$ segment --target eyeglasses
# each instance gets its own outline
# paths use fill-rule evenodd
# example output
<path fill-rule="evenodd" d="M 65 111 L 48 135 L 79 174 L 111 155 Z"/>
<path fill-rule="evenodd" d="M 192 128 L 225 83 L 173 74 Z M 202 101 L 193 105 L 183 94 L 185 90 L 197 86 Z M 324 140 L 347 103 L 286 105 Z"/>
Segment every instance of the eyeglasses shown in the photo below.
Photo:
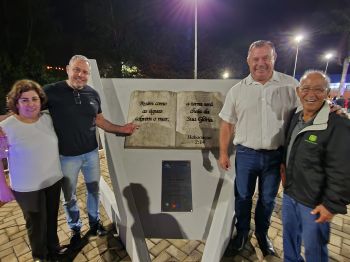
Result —
<path fill-rule="evenodd" d="M 327 90 L 324 88 L 314 88 L 304 87 L 306 88 L 301 87 L 300 90 L 301 93 L 306 94 L 311 92 L 312 91 L 314 93 L 319 95 L 325 92 Z"/>
<path fill-rule="evenodd" d="M 73 91 L 74 100 L 76 105 L 80 105 L 81 104 L 81 100 L 79 91 L 75 89 Z"/>

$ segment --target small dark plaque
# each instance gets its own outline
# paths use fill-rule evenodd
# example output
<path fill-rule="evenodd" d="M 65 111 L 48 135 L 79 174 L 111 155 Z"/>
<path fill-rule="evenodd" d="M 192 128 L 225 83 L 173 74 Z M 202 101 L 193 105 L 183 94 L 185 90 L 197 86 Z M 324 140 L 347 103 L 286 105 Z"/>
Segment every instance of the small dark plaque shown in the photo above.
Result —
<path fill-rule="evenodd" d="M 162 205 L 161 210 L 163 212 L 192 212 L 192 198 L 191 175 L 191 165 L 190 161 L 162 161 L 162 197 L 161 201 Z"/>

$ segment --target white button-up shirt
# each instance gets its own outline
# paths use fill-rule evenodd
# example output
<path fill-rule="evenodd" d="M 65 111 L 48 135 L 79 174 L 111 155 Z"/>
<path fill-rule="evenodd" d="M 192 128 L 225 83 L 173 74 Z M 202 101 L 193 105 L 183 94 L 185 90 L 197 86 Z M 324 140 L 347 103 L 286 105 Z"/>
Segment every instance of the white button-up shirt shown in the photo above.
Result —
<path fill-rule="evenodd" d="M 284 127 L 290 116 L 291 110 L 298 106 L 298 100 L 296 94 L 296 88 L 298 85 L 298 81 L 290 76 L 274 71 L 271 79 L 263 85 L 253 79 L 250 75 L 231 88 L 227 94 L 224 105 L 219 115 L 223 120 L 232 124 L 235 126 L 235 136 L 233 142 L 235 145 L 239 144 L 256 150 L 260 149 L 273 150 L 284 144 Z"/>

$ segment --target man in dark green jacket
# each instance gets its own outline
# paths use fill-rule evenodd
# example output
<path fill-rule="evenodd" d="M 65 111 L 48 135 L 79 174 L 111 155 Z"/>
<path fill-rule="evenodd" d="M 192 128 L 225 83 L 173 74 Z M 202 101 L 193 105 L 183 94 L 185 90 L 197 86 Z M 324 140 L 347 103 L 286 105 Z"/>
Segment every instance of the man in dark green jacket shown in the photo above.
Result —
<path fill-rule="evenodd" d="M 346 214 L 346 205 L 350 203 L 350 148 L 348 144 L 350 133 L 350 120 L 331 112 L 326 100 L 329 90 L 329 79 L 323 72 L 313 70 L 305 73 L 302 77 L 297 92 L 303 108 L 297 111 L 290 123 L 287 136 L 284 163 L 286 167 L 281 169 L 282 180 L 284 187 L 284 192 L 282 213 L 283 229 L 284 261 L 305 261 L 301 255 L 301 243 L 303 239 L 305 250 L 305 257 L 307 261 L 328 261 L 328 255 L 327 244 L 329 239 L 330 221 L 334 215 L 339 213 Z"/>

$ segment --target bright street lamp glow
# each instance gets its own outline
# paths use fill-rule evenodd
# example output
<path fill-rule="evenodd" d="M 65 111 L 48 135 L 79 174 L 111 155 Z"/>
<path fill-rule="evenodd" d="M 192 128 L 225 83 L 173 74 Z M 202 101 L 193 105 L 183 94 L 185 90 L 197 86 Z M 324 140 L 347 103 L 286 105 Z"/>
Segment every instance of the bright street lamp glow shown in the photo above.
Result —
<path fill-rule="evenodd" d="M 223 79 L 225 79 L 229 78 L 230 75 L 229 72 L 225 71 L 222 75 Z"/>
<path fill-rule="evenodd" d="M 326 60 L 328 60 L 332 58 L 333 56 L 333 54 L 331 53 L 326 53 L 328 54 L 324 54 L 326 55 L 324 56 Z"/>
<path fill-rule="evenodd" d="M 302 35 L 297 35 L 294 39 L 294 40 L 298 45 L 304 38 L 304 36 Z"/>

